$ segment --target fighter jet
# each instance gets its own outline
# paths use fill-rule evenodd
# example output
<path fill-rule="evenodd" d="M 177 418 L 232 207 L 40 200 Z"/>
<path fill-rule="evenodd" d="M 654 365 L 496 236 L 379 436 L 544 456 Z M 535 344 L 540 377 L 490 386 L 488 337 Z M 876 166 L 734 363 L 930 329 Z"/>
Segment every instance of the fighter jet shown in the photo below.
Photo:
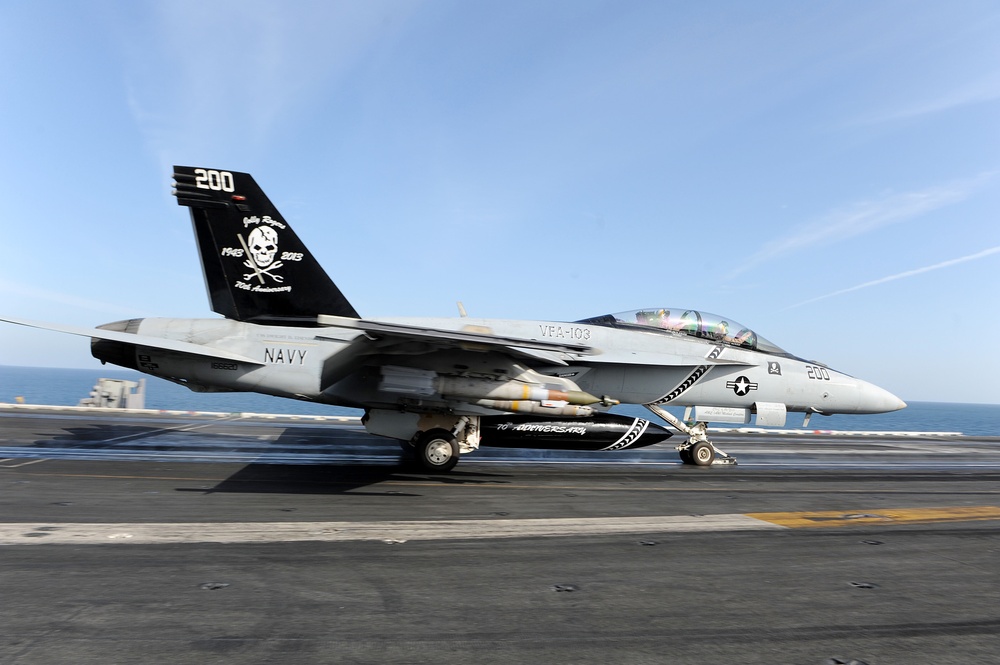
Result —
<path fill-rule="evenodd" d="M 200 319 L 148 318 L 112 322 L 93 329 L 9 319 L 4 320 L 90 337 L 92 354 L 99 360 L 176 382 L 198 392 L 246 391 L 362 409 L 368 433 L 401 441 L 427 470 L 446 471 L 481 446 L 602 450 L 632 449 L 666 440 L 672 432 L 648 420 L 607 412 L 619 403 L 643 405 L 687 436 L 676 447 L 683 462 L 703 466 L 736 462 L 708 440 L 708 422 L 748 423 L 754 415 L 758 425 L 784 426 L 788 413 L 817 414 L 874 414 L 905 408 L 902 401 L 882 388 L 789 353 L 733 319 L 691 309 L 658 307 L 588 317 L 573 322 L 459 318 L 362 318 L 249 174 L 225 170 L 174 166 L 174 193 L 179 204 L 189 208 L 212 310 L 224 318 Z M 688 407 L 684 421 L 665 409 L 666 405 Z"/>

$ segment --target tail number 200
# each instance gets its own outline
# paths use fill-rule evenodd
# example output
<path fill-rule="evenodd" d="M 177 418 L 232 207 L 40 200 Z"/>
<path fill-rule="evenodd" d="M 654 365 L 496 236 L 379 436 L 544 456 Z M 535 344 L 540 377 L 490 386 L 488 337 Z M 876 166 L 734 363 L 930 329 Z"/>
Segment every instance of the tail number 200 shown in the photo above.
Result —
<path fill-rule="evenodd" d="M 215 191 L 234 192 L 234 180 L 232 174 L 226 171 L 208 170 L 200 168 L 194 169 L 196 186 L 202 189 L 207 189 Z"/>

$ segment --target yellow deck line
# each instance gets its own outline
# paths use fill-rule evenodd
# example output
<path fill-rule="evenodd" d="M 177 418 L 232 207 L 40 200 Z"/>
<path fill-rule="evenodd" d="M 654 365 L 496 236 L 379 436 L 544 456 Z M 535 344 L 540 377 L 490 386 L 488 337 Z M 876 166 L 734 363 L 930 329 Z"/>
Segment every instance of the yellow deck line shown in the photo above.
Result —
<path fill-rule="evenodd" d="M 832 527 L 859 525 L 909 524 L 983 520 L 1000 520 L 1000 506 L 961 506 L 952 507 L 881 509 L 870 511 L 837 511 L 748 513 L 746 516 L 789 528 Z"/>

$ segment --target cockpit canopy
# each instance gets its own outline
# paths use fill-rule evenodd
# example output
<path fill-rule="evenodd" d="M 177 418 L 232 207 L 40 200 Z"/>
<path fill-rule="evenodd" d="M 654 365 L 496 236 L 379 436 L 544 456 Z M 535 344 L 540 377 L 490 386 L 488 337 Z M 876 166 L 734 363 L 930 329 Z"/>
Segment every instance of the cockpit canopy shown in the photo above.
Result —
<path fill-rule="evenodd" d="M 576 322 L 594 325 L 627 329 L 655 330 L 668 334 L 687 335 L 742 348 L 776 354 L 787 355 L 786 351 L 759 335 L 749 328 L 728 318 L 702 311 L 664 308 L 647 308 L 589 318 Z"/>

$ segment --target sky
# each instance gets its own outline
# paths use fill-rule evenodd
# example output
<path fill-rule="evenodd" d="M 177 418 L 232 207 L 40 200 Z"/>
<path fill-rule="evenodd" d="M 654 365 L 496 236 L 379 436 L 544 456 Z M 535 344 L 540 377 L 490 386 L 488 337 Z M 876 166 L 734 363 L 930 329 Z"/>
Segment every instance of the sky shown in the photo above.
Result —
<path fill-rule="evenodd" d="M 738 320 L 791 352 L 868 380 L 907 400 L 1000 403 L 1000 5 L 992 0 L 922 1 L 501 1 L 269 2 L 258 0 L 0 1 L 0 229 L 6 250 L 0 263 L 0 315 L 86 326 L 143 316 L 212 317 L 187 212 L 171 195 L 172 164 L 251 173 L 362 316 L 455 316 L 459 300 L 473 317 L 566 321 L 645 307 L 696 308 Z M 0 365 L 98 368 L 85 339 L 0 323 Z"/>

